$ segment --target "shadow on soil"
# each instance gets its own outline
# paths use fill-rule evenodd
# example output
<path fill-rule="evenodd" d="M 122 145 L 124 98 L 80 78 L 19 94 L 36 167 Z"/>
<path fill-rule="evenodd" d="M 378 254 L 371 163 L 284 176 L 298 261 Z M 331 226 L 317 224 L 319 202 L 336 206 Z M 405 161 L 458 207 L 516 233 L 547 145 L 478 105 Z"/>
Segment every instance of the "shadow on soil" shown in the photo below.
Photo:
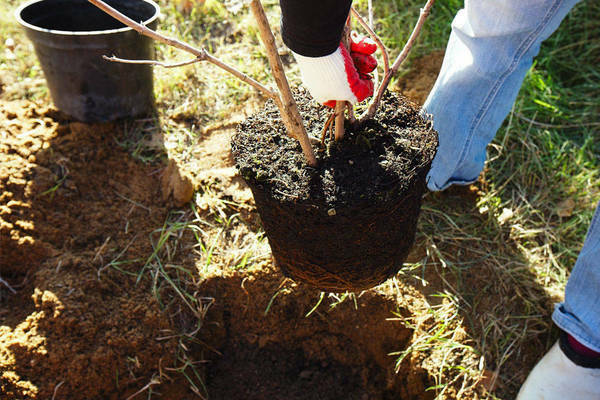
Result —
<path fill-rule="evenodd" d="M 554 339 L 550 321 L 551 300 L 532 275 L 520 269 L 517 283 L 504 267 L 528 264 L 515 250 L 505 266 L 492 263 L 479 241 L 498 246 L 497 238 L 509 235 L 505 227 L 485 232 L 477 231 L 483 217 L 477 210 L 475 194 L 459 190 L 442 194 L 427 200 L 419 235 L 411 258 L 424 264 L 418 278 L 399 274 L 395 290 L 385 287 L 333 299 L 326 294 L 320 303 L 320 292 L 287 280 L 270 263 L 245 271 L 210 277 L 200 284 L 197 292 L 214 299 L 199 336 L 209 341 L 208 346 L 193 350 L 206 364 L 206 384 L 211 399 L 227 399 L 239 397 L 250 399 L 433 399 L 436 395 L 436 375 L 447 383 L 467 360 L 449 355 L 462 345 L 472 346 L 476 372 L 479 363 L 481 377 L 469 377 L 475 384 L 467 397 L 459 396 L 462 380 L 451 384 L 444 398 L 472 398 L 477 395 L 484 396 L 488 389 L 501 398 L 513 398 L 528 372 Z M 460 328 L 465 336 L 448 338 L 447 360 L 432 357 L 428 350 L 411 352 L 396 369 L 397 355 L 424 338 L 410 327 L 417 320 L 427 321 L 429 312 L 444 302 L 443 293 L 452 293 L 459 301 Z M 473 239 L 472 243 L 458 241 L 454 238 L 437 237 L 434 227 L 453 213 L 461 213 L 467 223 L 462 232 Z M 442 253 L 433 257 L 432 246 Z M 429 283 L 424 287 L 421 278 Z"/>
<path fill-rule="evenodd" d="M 243 398 L 248 399 L 360 399 L 433 398 L 425 394 L 425 390 L 430 384 L 426 372 L 418 365 L 407 365 L 399 376 L 394 371 L 394 358 L 388 354 L 404 348 L 410 343 L 412 331 L 397 320 L 391 320 L 394 312 L 407 316 L 411 310 L 399 309 L 393 297 L 369 291 L 357 296 L 349 296 L 333 303 L 328 298 L 319 303 L 319 292 L 287 281 L 272 266 L 224 277 L 212 277 L 200 285 L 200 292 L 216 299 L 205 319 L 207 324 L 203 335 L 219 353 L 205 354 L 211 362 L 207 367 L 207 384 L 209 393 L 213 399 Z"/>
<path fill-rule="evenodd" d="M 546 292 L 536 276 L 529 269 L 530 264 L 511 237 L 511 224 L 500 223 L 496 216 L 480 211 L 478 204 L 478 188 L 486 183 L 481 181 L 468 187 L 453 187 L 441 193 L 429 193 L 424 201 L 424 209 L 420 218 L 417 238 L 411 259 L 424 267 L 414 272 L 418 279 L 407 278 L 403 282 L 423 294 L 432 306 L 440 304 L 445 297 L 439 294 L 451 294 L 457 300 L 463 328 L 470 339 L 464 342 L 472 346 L 481 358 L 478 368 L 482 370 L 482 386 L 500 398 L 514 398 L 531 369 L 557 338 L 557 331 L 550 320 L 554 302 L 561 299 L 553 298 Z M 421 278 L 429 283 L 424 287 Z"/>

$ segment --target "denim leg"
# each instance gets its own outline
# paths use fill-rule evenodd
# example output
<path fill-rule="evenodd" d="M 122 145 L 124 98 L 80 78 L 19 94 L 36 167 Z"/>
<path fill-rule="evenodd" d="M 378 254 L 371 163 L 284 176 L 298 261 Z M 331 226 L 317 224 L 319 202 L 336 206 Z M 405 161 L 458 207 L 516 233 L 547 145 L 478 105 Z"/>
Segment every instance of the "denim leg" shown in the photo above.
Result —
<path fill-rule="evenodd" d="M 477 179 L 484 165 L 487 145 L 492 140 L 512 106 L 525 76 L 539 50 L 541 42 L 552 34 L 569 11 L 579 0 L 466 0 L 464 9 L 459 11 L 452 23 L 452 30 L 439 76 L 423 107 L 425 112 L 433 115 L 434 126 L 439 133 L 439 148 L 427 178 L 429 190 L 442 190 L 453 184 L 467 184 Z"/>
<path fill-rule="evenodd" d="M 553 315 L 553 320 L 560 328 L 574 336 L 578 341 L 593 350 L 600 353 L 600 203 L 599 203 L 589 229 L 582 249 L 566 286 L 564 302 L 556 305 Z"/>

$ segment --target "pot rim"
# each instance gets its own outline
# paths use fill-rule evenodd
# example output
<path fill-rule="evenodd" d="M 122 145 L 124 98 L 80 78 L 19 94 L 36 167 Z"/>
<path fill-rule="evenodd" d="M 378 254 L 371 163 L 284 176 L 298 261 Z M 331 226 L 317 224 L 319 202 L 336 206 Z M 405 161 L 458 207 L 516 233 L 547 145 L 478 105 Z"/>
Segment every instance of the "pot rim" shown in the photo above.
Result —
<path fill-rule="evenodd" d="M 47 33 L 55 35 L 72 36 L 81 36 L 100 35 L 120 33 L 134 30 L 127 26 L 122 28 L 90 31 L 67 31 L 42 28 L 25 21 L 21 16 L 24 9 L 34 4 L 44 2 L 49 0 L 31 0 L 22 4 L 15 10 L 14 15 L 17 21 L 21 26 L 39 32 Z M 152 0 L 138 0 L 147 3 L 154 7 L 155 11 L 152 17 L 142 22 L 143 25 L 147 25 L 155 21 L 160 15 L 160 8 L 157 3 Z"/>

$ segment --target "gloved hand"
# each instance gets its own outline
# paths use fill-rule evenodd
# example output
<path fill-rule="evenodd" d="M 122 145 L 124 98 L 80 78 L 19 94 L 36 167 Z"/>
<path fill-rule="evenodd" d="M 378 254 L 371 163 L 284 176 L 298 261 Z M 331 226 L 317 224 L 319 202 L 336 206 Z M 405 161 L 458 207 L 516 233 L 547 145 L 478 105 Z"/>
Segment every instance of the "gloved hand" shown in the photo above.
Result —
<path fill-rule="evenodd" d="M 368 74 L 376 68 L 378 62 L 372 55 L 377 48 L 375 42 L 368 38 L 358 36 L 353 31 L 351 39 L 351 47 L 350 52 L 341 44 L 335 52 L 329 55 L 321 57 L 306 57 L 293 52 L 300 69 L 302 81 L 316 101 L 330 107 L 334 107 L 336 101 L 347 101 L 354 105 L 373 94 L 374 88 L 372 77 Z"/>

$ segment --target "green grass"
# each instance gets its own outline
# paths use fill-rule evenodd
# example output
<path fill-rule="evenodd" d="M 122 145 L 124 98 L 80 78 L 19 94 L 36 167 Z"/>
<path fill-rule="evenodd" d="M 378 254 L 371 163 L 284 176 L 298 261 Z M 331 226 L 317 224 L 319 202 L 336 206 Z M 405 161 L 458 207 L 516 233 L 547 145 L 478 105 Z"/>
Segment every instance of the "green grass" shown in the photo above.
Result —
<path fill-rule="evenodd" d="M 50 98 L 44 81 L 42 71 L 37 61 L 31 44 L 22 33 L 21 29 L 13 17 L 14 12 L 21 2 L 14 0 L 1 0 L 0 5 L 0 30 L 2 34 L 0 38 L 0 91 L 5 99 L 13 100 L 22 98 L 40 101 L 46 101 Z M 5 41 L 10 38 L 15 42 L 15 49 L 10 51 L 4 47 Z"/>

